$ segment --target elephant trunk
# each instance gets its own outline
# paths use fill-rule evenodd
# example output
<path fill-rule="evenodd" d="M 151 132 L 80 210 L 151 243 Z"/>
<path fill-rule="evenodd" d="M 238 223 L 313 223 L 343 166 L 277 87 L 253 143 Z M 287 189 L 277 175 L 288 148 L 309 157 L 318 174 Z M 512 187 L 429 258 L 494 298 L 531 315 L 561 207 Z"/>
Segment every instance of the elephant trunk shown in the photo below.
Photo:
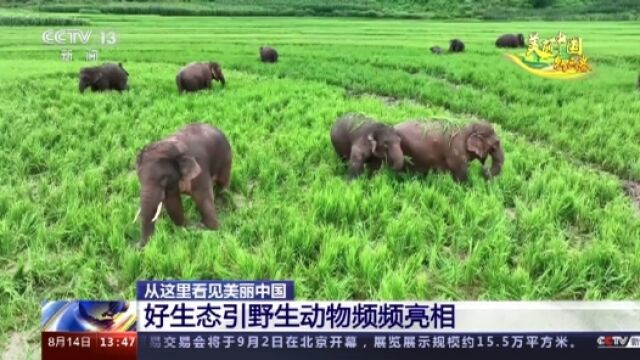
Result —
<path fill-rule="evenodd" d="M 81 82 L 79 85 L 79 89 L 80 93 L 84 93 L 85 89 L 86 89 L 87 85 L 86 85 Z"/>
<path fill-rule="evenodd" d="M 492 159 L 492 165 L 489 173 L 490 177 L 494 177 L 500 174 L 502 167 L 504 163 L 504 153 L 502 147 L 498 144 L 492 151 L 490 154 Z"/>
<path fill-rule="evenodd" d="M 142 186 L 140 204 L 141 234 L 140 245 L 143 246 L 148 242 L 148 240 L 155 230 L 155 222 L 160 214 L 164 197 L 164 190 L 159 187 L 150 188 Z"/>
<path fill-rule="evenodd" d="M 403 168 L 404 162 L 404 155 L 401 148 L 400 142 L 391 146 L 388 153 L 391 167 L 394 171 L 399 171 Z"/>
<path fill-rule="evenodd" d="M 213 69 L 213 78 L 221 83 L 221 84 L 224 88 L 226 82 L 224 76 L 224 75 L 219 65 L 216 65 Z"/>

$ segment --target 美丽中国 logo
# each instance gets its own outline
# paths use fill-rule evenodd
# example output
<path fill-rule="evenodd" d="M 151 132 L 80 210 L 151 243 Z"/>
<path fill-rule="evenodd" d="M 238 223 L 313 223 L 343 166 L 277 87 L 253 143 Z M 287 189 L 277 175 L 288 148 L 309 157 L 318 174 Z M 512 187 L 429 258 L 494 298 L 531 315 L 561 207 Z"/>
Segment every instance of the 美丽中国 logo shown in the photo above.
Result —
<path fill-rule="evenodd" d="M 567 37 L 564 33 L 560 32 L 554 37 L 546 39 L 541 39 L 539 33 L 535 32 L 528 35 L 527 48 L 525 52 L 518 54 L 506 54 L 508 58 L 523 69 L 537 76 L 553 79 L 574 79 L 581 78 L 591 73 L 592 69 L 584 52 L 583 39 L 577 36 L 571 37 Z"/>

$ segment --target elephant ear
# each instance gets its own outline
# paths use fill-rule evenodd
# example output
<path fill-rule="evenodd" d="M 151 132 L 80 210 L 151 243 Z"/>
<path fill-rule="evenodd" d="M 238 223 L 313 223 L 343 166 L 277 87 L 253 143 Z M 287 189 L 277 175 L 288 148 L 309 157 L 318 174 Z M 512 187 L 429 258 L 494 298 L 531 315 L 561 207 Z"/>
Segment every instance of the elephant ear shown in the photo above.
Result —
<path fill-rule="evenodd" d="M 180 182 L 188 184 L 196 177 L 201 173 L 201 169 L 197 162 L 195 158 L 186 154 L 187 148 L 186 144 L 180 141 L 174 140 L 169 140 L 174 144 L 174 148 L 177 153 L 174 153 L 174 159 L 176 159 L 181 177 Z"/>
<path fill-rule="evenodd" d="M 210 63 L 209 64 L 209 68 L 213 79 L 218 79 L 218 75 L 220 71 L 218 63 L 212 62 Z"/>
<path fill-rule="evenodd" d="M 211 62 L 209 66 L 212 74 L 212 79 L 214 79 L 218 81 L 223 85 L 221 86 L 225 86 L 225 79 L 220 66 L 217 62 Z"/>
<path fill-rule="evenodd" d="M 100 71 L 98 71 L 95 76 L 93 80 L 93 84 L 97 83 L 103 76 L 103 73 Z"/>
<path fill-rule="evenodd" d="M 180 182 L 184 182 L 189 183 L 196 177 L 200 174 L 201 170 L 200 166 L 197 163 L 194 157 L 190 156 L 182 155 L 178 160 L 178 164 L 181 176 Z"/>
<path fill-rule="evenodd" d="M 486 156 L 485 143 L 481 136 L 476 133 L 472 133 L 468 138 L 466 142 L 467 147 L 467 151 L 474 153 L 477 157 L 481 159 Z"/>

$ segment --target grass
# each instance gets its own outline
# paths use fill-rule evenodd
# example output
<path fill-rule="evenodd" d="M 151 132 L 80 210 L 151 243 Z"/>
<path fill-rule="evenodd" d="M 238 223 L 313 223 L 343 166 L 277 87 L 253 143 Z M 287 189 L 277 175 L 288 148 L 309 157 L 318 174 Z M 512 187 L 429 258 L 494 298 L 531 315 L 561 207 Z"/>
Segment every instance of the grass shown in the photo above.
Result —
<path fill-rule="evenodd" d="M 75 47 L 73 63 L 59 62 L 59 48 L 41 45 L 40 36 L 46 27 L 0 27 L 0 179 L 0 290 L 6 299 L 0 307 L 0 333 L 35 330 L 41 299 L 78 298 L 133 298 L 136 279 L 294 279 L 299 299 L 579 299 L 640 299 L 640 216 L 622 188 L 621 180 L 640 181 L 640 130 L 637 79 L 639 25 L 632 23 L 525 23 L 439 23 L 419 21 L 333 19 L 203 18 L 82 14 L 95 31 L 115 29 L 121 42 L 113 47 L 99 47 L 101 60 L 121 61 L 131 76 L 129 93 L 78 94 L 77 71 L 88 63 L 81 59 L 85 47 Z M 346 169 L 330 147 L 329 128 L 338 115 L 348 111 L 362 112 L 391 124 L 410 118 L 488 119 L 496 125 L 506 152 L 505 173 L 490 183 L 483 182 L 478 164 L 473 164 L 470 184 L 458 185 L 446 174 L 423 177 L 385 172 L 346 183 Z M 134 248 L 140 228 L 131 222 L 137 209 L 139 185 L 134 170 L 135 155 L 141 147 L 197 120 L 219 126 L 227 135 L 235 152 L 230 195 L 217 200 L 222 228 L 216 232 L 175 228 L 163 214 L 153 238 L 142 252 Z M 556 82 L 533 77 L 502 58 L 502 52 L 492 46 L 497 35 L 509 31 L 538 31 L 546 37 L 561 31 L 582 36 L 596 73 L 584 81 Z M 173 78 L 184 62 L 210 59 L 220 61 L 228 82 L 226 88 L 179 97 Z M 435 43 L 444 46 L 453 36 L 467 41 L 466 54 L 433 56 L 426 50 Z M 259 64 L 257 48 L 267 42 L 280 51 L 280 63 L 273 65 Z M 192 201 L 184 199 L 191 224 L 198 218 Z M 399 100 L 390 102 L 380 98 L 381 94 Z"/>
<path fill-rule="evenodd" d="M 91 24 L 88 20 L 75 17 L 55 16 L 57 15 L 45 16 L 41 14 L 36 14 L 22 10 L 17 10 L 7 11 L 3 10 L 0 14 L 0 26 L 88 26 Z"/>

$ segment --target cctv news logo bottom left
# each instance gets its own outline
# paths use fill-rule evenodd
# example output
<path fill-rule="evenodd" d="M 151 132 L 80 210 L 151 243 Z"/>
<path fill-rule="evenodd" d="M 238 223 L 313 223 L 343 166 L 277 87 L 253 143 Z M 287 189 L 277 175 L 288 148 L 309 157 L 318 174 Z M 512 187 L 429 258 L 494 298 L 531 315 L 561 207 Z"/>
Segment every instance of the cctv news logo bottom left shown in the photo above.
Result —
<path fill-rule="evenodd" d="M 597 338 L 598 348 L 603 349 L 640 349 L 640 335 L 624 336 L 613 336 L 609 335 L 607 336 L 601 336 Z"/>

